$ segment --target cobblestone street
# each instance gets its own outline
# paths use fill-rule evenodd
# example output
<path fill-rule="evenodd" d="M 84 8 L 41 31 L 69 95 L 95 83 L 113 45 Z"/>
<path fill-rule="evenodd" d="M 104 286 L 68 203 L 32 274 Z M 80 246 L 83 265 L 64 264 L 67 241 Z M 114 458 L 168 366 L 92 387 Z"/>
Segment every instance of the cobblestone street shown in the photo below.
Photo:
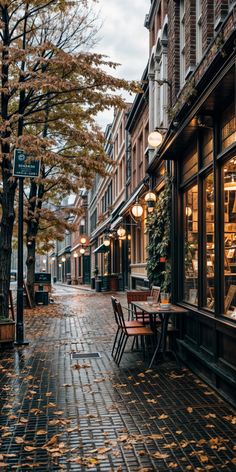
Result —
<path fill-rule="evenodd" d="M 236 471 L 235 447 L 235 433 L 236 417 L 234 409 L 185 367 L 178 369 L 174 361 L 161 363 L 148 370 L 143 361 L 140 353 L 125 353 L 118 369 L 110 354 L 115 332 L 115 325 L 111 308 L 110 293 L 95 293 L 77 288 L 58 286 L 53 296 L 55 303 L 45 307 L 25 311 L 25 338 L 29 341 L 29 345 L 0 353 L 0 471 L 28 471 L 32 469 L 39 471 L 125 471 L 141 472 L 162 471 Z M 100 353 L 99 358 L 76 359 L 76 353 L 84 352 Z M 116 293 L 125 304 L 125 294 Z"/>

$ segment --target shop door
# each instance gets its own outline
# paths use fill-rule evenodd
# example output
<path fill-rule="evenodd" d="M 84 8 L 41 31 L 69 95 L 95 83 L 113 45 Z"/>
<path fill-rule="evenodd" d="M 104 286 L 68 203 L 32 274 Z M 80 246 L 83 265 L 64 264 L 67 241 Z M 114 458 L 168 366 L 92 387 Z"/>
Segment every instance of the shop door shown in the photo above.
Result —
<path fill-rule="evenodd" d="M 86 284 L 90 284 L 90 255 L 84 255 L 83 258 L 83 283 Z"/>

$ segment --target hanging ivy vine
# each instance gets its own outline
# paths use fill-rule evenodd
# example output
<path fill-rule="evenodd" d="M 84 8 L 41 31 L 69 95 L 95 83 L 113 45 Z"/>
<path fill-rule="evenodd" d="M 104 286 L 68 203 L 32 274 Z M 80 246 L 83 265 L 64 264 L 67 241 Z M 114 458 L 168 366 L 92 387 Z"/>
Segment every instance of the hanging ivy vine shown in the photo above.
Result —
<path fill-rule="evenodd" d="M 152 285 L 160 286 L 162 291 L 170 291 L 171 275 L 170 252 L 170 236 L 171 214 L 171 180 L 167 176 L 164 188 L 159 195 L 153 213 L 149 214 L 146 225 L 146 229 L 149 234 L 147 269 L 147 273 L 149 281 Z"/>

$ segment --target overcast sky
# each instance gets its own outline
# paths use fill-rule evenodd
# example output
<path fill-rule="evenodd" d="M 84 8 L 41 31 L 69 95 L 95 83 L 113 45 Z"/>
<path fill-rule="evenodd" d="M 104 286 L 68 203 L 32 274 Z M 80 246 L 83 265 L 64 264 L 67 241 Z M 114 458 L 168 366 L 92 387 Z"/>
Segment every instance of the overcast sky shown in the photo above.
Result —
<path fill-rule="evenodd" d="M 100 19 L 104 22 L 99 33 L 99 41 L 95 49 L 100 53 L 104 53 L 113 61 L 122 64 L 118 68 L 116 74 L 120 77 L 130 80 L 140 80 L 148 59 L 148 31 L 144 26 L 144 22 L 145 16 L 148 12 L 150 7 L 150 0 L 99 0 Z M 106 112 L 99 116 L 99 123 L 103 128 L 107 124 L 112 121 L 113 112 Z M 126 99 L 133 100 L 128 94 Z"/>

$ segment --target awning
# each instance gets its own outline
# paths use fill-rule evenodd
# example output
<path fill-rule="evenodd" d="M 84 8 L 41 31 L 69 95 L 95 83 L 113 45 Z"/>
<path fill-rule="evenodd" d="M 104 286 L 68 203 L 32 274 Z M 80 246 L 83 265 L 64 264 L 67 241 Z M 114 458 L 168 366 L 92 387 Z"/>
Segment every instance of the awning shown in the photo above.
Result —
<path fill-rule="evenodd" d="M 143 190 L 145 187 L 144 183 L 141 183 L 134 193 L 131 195 L 119 213 L 119 216 L 124 215 L 125 213 L 129 208 L 135 200 Z"/>
<path fill-rule="evenodd" d="M 119 217 L 111 223 L 110 230 L 114 230 L 118 224 L 122 222 L 123 221 L 123 217 L 121 217 L 123 216 Z"/>
<path fill-rule="evenodd" d="M 104 229 L 109 226 L 110 222 L 110 217 L 103 222 L 91 233 L 90 238 L 90 243 L 92 243 L 92 241 L 100 235 L 101 235 Z"/>
<path fill-rule="evenodd" d="M 94 254 L 99 253 L 105 253 L 109 251 L 109 245 L 108 247 L 103 244 L 102 244 L 96 248 L 93 252 Z"/>

